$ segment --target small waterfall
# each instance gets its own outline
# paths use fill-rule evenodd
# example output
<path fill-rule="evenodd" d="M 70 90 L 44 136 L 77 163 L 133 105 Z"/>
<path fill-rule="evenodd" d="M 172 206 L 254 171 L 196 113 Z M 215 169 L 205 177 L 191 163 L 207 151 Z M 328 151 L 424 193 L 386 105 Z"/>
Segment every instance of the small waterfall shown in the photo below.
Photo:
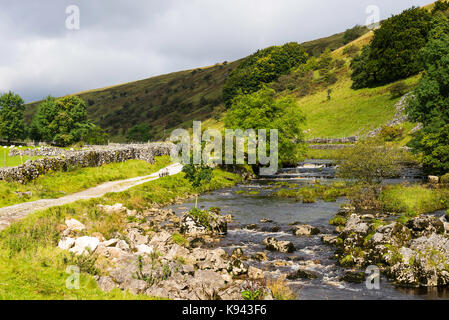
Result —
<path fill-rule="evenodd" d="M 270 179 L 332 179 L 336 178 L 338 166 L 338 162 L 333 160 L 313 159 L 309 159 L 299 163 L 298 166 L 293 168 L 282 168 L 276 174 L 272 175 L 261 176 L 261 178 Z M 424 178 L 423 172 L 420 168 L 412 167 L 406 167 L 401 172 L 399 176 L 393 178 L 408 180 L 420 180 Z"/>

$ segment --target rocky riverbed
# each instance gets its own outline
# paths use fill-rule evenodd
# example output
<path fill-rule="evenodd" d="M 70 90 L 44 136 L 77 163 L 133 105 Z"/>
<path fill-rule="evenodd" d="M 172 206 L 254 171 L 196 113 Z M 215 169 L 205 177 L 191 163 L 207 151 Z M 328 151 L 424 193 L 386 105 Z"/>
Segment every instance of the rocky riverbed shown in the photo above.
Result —
<path fill-rule="evenodd" d="M 255 180 L 250 183 L 205 194 L 198 198 L 199 209 L 192 215 L 186 215 L 195 205 L 195 200 L 184 200 L 165 208 L 156 208 L 140 213 L 118 206 L 100 208 L 107 214 L 117 209 L 128 216 L 127 228 L 107 239 L 98 234 L 86 238 L 85 230 L 75 231 L 68 220 L 61 236 L 60 248 L 95 257 L 100 273 L 97 277 L 98 285 L 106 291 L 118 288 L 136 293 L 179 299 L 243 299 L 243 292 L 260 292 L 260 298 L 271 299 L 277 294 L 267 287 L 278 279 L 282 279 L 297 299 L 398 299 L 449 298 L 448 291 L 440 287 L 446 283 L 447 222 L 443 216 L 420 216 L 403 224 L 395 221 L 396 217 L 378 214 L 358 214 L 345 205 L 346 199 L 339 199 L 335 202 L 318 201 L 311 203 L 273 197 L 273 193 L 286 184 Z M 365 269 L 371 265 L 378 265 L 382 273 L 379 290 L 371 290 L 365 283 Z M 289 188 L 295 183 L 298 188 L 310 184 L 309 180 L 289 181 Z M 90 251 L 83 251 L 88 241 Z M 210 219 L 203 220 L 205 211 Z M 329 225 L 329 220 L 334 220 L 334 225 Z"/>
<path fill-rule="evenodd" d="M 105 239 L 100 233 L 89 236 L 81 236 L 87 227 L 75 219 L 66 220 L 58 247 L 71 252 L 75 255 L 89 256 L 96 261 L 95 265 L 100 271 L 100 275 L 96 277 L 99 287 L 106 292 L 118 288 L 129 291 L 134 294 L 144 294 L 150 296 L 174 299 L 201 300 L 219 299 L 228 300 L 243 300 L 242 293 L 246 291 L 258 294 L 260 299 L 272 299 L 271 291 L 264 284 L 262 271 L 246 264 L 240 259 L 241 255 L 237 252 L 230 255 L 223 250 L 214 246 L 226 232 L 228 217 L 223 217 L 217 212 L 209 212 L 207 224 L 186 213 L 180 218 L 173 211 L 156 208 L 140 213 L 130 210 L 119 204 L 112 206 L 100 206 L 104 214 L 122 213 L 127 215 L 129 222 L 122 233 L 117 233 L 112 239 Z"/>

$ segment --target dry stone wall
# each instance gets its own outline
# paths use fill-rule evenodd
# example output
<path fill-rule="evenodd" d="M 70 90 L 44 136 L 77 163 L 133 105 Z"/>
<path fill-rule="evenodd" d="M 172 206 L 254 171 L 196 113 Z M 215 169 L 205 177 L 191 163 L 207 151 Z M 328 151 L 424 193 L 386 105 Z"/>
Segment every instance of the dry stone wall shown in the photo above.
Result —
<path fill-rule="evenodd" d="M 68 150 L 53 148 L 22 150 L 24 156 L 26 151 L 26 155 L 33 156 L 46 156 L 46 158 L 35 160 L 29 160 L 24 164 L 16 167 L 0 169 L 0 179 L 8 181 L 16 181 L 23 184 L 33 180 L 42 175 L 52 171 L 66 171 L 71 168 L 78 167 L 98 167 L 105 164 L 121 162 L 132 160 L 143 160 L 150 163 L 154 163 L 154 156 L 170 155 L 171 152 L 175 145 L 170 143 L 151 143 L 153 144 L 133 145 L 115 145 L 104 147 L 90 147 L 79 150 Z M 15 150 L 13 154 L 20 151 Z"/>

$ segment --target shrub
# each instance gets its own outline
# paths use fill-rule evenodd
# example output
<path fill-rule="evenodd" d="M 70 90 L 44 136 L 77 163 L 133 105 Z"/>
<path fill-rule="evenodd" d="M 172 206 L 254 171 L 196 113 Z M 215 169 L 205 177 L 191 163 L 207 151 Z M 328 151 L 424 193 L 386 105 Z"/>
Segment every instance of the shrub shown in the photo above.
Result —
<path fill-rule="evenodd" d="M 449 185 L 449 173 L 448 173 L 444 175 L 440 178 L 440 181 L 442 184 Z"/>
<path fill-rule="evenodd" d="M 406 93 L 409 88 L 408 87 L 403 81 L 397 83 L 392 85 L 389 89 L 390 93 L 393 98 L 401 97 L 402 96 Z"/>
<path fill-rule="evenodd" d="M 380 183 L 384 178 L 396 176 L 400 172 L 402 160 L 404 159 L 402 151 L 398 147 L 385 145 L 383 142 L 378 139 L 372 138 L 360 141 L 352 148 L 348 148 L 344 152 L 345 154 L 344 159 L 340 165 L 338 171 L 338 175 L 345 179 L 353 179 L 367 184 Z"/>
<path fill-rule="evenodd" d="M 296 299 L 296 295 L 294 293 L 287 284 L 285 280 L 285 275 L 284 275 L 275 280 L 268 280 L 267 283 L 268 288 L 272 291 L 273 295 L 274 298 L 278 300 L 292 300 Z"/>
<path fill-rule="evenodd" d="M 361 49 L 354 45 L 352 45 L 345 47 L 343 50 L 343 54 L 348 56 L 350 57 L 354 57 L 359 51 Z"/>
<path fill-rule="evenodd" d="M 380 134 L 381 137 L 386 141 L 394 141 L 399 139 L 403 137 L 404 132 L 404 128 L 400 126 L 384 126 L 381 131 Z"/>

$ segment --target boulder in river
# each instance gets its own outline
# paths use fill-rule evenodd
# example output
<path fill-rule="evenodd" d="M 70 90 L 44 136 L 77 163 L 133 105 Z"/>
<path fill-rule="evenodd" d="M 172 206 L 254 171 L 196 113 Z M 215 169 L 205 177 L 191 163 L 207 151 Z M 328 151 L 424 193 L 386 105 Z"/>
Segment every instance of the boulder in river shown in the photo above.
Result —
<path fill-rule="evenodd" d="M 434 233 L 439 234 L 443 234 L 445 231 L 444 223 L 435 216 L 426 216 L 422 215 L 412 219 L 407 222 L 407 227 L 411 229 L 414 237 L 428 236 Z"/>
<path fill-rule="evenodd" d="M 266 249 L 270 251 L 277 251 L 285 253 L 291 253 L 295 251 L 296 251 L 296 249 L 291 241 L 279 241 L 273 237 L 269 237 L 269 238 L 264 239 L 263 244 L 266 245 Z"/>
<path fill-rule="evenodd" d="M 295 226 L 291 229 L 294 235 L 295 234 L 297 236 L 306 236 L 317 235 L 321 232 L 320 231 L 318 228 L 308 225 L 299 225 Z"/>
<path fill-rule="evenodd" d="M 191 235 L 217 234 L 227 234 L 227 223 L 226 218 L 220 215 L 219 213 L 212 211 L 201 210 L 194 208 L 189 212 L 183 215 L 181 219 L 181 232 Z"/>

